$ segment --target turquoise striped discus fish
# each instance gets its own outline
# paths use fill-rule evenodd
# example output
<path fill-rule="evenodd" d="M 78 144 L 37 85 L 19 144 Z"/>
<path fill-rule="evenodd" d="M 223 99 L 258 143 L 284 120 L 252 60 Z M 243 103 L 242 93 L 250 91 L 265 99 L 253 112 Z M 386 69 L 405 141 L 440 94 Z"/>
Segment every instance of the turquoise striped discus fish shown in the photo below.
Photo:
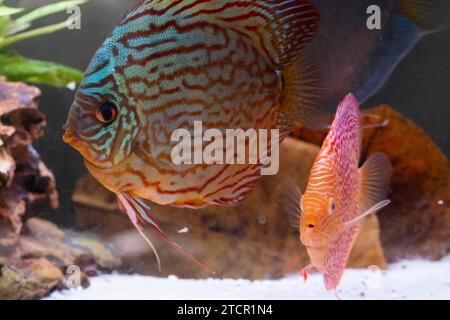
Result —
<path fill-rule="evenodd" d="M 318 70 L 304 48 L 313 39 L 319 27 L 319 14 L 308 0 L 154 0 L 140 2 L 110 35 L 95 55 L 78 90 L 68 118 L 64 139 L 81 153 L 91 174 L 107 188 L 118 195 L 119 203 L 141 233 L 139 222 L 147 223 L 175 247 L 181 249 L 165 236 L 142 198 L 163 205 L 197 208 L 215 204 L 230 205 L 242 201 L 260 176 L 261 164 L 213 164 L 175 165 L 171 160 L 171 152 L 175 144 L 171 139 L 171 133 L 180 128 L 193 132 L 194 121 L 201 121 L 204 129 L 214 128 L 223 132 L 227 129 L 280 129 L 284 137 L 298 118 L 311 126 L 321 120 L 321 113 L 313 107 L 318 95 Z"/>

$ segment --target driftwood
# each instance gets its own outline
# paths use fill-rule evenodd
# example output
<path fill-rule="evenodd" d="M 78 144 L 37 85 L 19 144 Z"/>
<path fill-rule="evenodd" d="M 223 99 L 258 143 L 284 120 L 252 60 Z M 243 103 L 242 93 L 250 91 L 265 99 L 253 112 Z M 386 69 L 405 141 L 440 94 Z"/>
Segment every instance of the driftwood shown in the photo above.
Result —
<path fill-rule="evenodd" d="M 91 239 L 71 233 L 67 234 L 49 222 L 32 217 L 58 207 L 58 197 L 54 176 L 42 161 L 38 153 L 32 146 L 32 142 L 42 136 L 46 125 L 45 116 L 38 110 L 37 99 L 40 95 L 39 89 L 20 83 L 11 83 L 0 77 L 0 299 L 30 299 L 44 296 L 56 288 L 68 287 L 67 279 L 71 279 L 67 273 L 67 267 L 79 272 L 79 284 L 88 285 L 86 275 L 100 270 L 110 270 L 118 265 L 119 261 L 101 244 Z"/>
<path fill-rule="evenodd" d="M 312 164 L 319 151 L 317 146 L 289 138 L 281 145 L 280 173 L 276 176 L 266 176 L 262 178 L 247 200 L 238 206 L 228 207 L 213 206 L 200 210 L 178 209 L 152 205 L 153 211 L 165 231 L 187 251 L 214 269 L 219 277 L 258 279 L 270 277 L 275 278 L 297 272 L 308 263 L 307 254 L 300 242 L 298 232 L 289 225 L 286 215 L 280 207 L 280 202 L 283 183 L 288 177 L 292 179 L 304 190 Z M 73 198 L 78 222 L 87 228 L 91 228 L 114 245 L 125 262 L 123 270 L 163 276 L 173 274 L 181 277 L 200 278 L 210 276 L 153 236 L 162 261 L 162 273 L 158 272 L 155 259 L 148 246 L 132 228 L 126 216 L 118 210 L 114 196 L 100 185 L 91 176 L 86 176 L 78 182 Z M 367 220 L 354 248 L 349 263 L 350 267 L 366 267 L 377 264 L 381 269 L 386 266 L 379 238 L 377 217 L 374 216 Z M 186 227 L 190 230 L 186 233 L 176 232 Z"/>

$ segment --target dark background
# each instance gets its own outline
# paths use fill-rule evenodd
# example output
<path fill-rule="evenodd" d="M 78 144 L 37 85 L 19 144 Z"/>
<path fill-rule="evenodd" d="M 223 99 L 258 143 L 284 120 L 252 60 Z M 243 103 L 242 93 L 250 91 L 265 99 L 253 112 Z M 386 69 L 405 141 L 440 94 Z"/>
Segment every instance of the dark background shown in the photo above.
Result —
<path fill-rule="evenodd" d="M 400 64 L 379 93 L 368 101 L 364 107 L 374 106 L 383 103 L 391 105 L 421 126 L 449 157 L 450 148 L 450 29 L 426 36 Z M 65 31 L 24 42 L 13 48 L 31 58 L 50 60 L 70 65 L 84 70 L 89 62 L 93 54 L 109 33 L 136 1 L 128 0 L 92 0 L 89 4 L 82 6 L 82 30 Z M 45 137 L 35 144 L 43 159 L 56 175 L 61 203 L 57 220 L 63 223 L 72 224 L 70 199 L 76 179 L 82 176 L 85 171 L 81 156 L 61 140 L 63 132 L 62 127 L 65 122 L 74 93 L 73 91 L 42 86 L 42 96 L 40 100 L 40 108 L 46 115 L 48 124 Z M 13 6 L 17 4 L 29 7 L 51 2 L 43 0 L 6 1 Z M 55 22 L 65 18 L 63 14 L 54 18 L 44 19 L 36 24 Z"/>

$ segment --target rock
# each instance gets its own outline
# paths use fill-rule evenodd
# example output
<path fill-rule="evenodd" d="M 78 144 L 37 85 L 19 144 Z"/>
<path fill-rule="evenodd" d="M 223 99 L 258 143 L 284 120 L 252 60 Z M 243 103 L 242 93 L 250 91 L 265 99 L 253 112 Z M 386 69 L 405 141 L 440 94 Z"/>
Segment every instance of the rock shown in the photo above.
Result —
<path fill-rule="evenodd" d="M 22 220 L 26 214 L 30 216 L 51 209 L 58 208 L 58 197 L 54 177 L 42 161 L 39 155 L 33 147 L 32 142 L 42 136 L 46 123 L 44 115 L 37 109 L 37 99 L 40 95 L 40 89 L 20 83 L 7 82 L 4 78 L 0 76 L 0 246 L 11 246 L 17 242 L 22 228 Z"/>
<path fill-rule="evenodd" d="M 27 221 L 27 232 L 19 237 L 17 244 L 6 253 L 6 257 L 0 259 L 1 272 L 0 277 L 0 299 L 35 299 L 45 296 L 55 289 L 60 288 L 66 288 L 70 279 L 74 277 L 69 270 L 77 270 L 78 274 L 74 274 L 79 279 L 75 282 L 79 285 L 87 286 L 88 282 L 86 275 L 95 275 L 100 272 L 109 272 L 120 266 L 120 259 L 116 257 L 104 246 L 96 240 L 83 235 L 71 232 L 67 234 L 48 221 L 33 218 Z"/>
<path fill-rule="evenodd" d="M 448 160 L 426 133 L 413 122 L 388 106 L 382 106 L 377 108 L 367 110 L 366 112 L 381 117 L 377 119 L 372 117 L 366 119 L 366 124 L 373 124 L 388 119 L 389 123 L 386 127 L 365 130 L 362 159 L 375 152 L 382 151 L 389 155 L 393 164 L 393 174 L 390 187 L 390 198 L 393 202 L 379 213 L 381 233 L 381 239 L 386 256 L 389 261 L 395 261 L 400 259 L 421 257 L 433 259 L 440 259 L 450 250 L 450 169 Z M 298 127 L 294 133 L 295 137 L 317 144 L 321 144 L 327 132 L 314 132 Z"/>
<path fill-rule="evenodd" d="M 49 240 L 60 241 L 64 241 L 65 237 L 65 233 L 55 225 L 48 221 L 40 219 L 35 218 L 31 218 L 26 221 L 26 225 L 28 233 L 35 239 L 48 241 Z"/>
<path fill-rule="evenodd" d="M 53 265 L 48 260 L 41 258 L 43 259 L 35 259 L 26 261 L 18 268 L 7 266 L 2 266 L 0 270 L 0 298 L 4 300 L 29 299 L 33 299 L 40 298 L 44 296 L 55 289 L 58 285 L 63 276 L 61 270 Z"/>
<path fill-rule="evenodd" d="M 214 206 L 199 210 L 182 209 L 152 205 L 153 211 L 165 231 L 188 252 L 215 270 L 218 277 L 255 279 L 276 278 L 297 272 L 308 263 L 308 257 L 299 239 L 298 232 L 289 225 L 285 214 L 281 212 L 279 204 L 285 179 L 291 178 L 304 190 L 310 169 L 319 150 L 317 146 L 289 138 L 281 145 L 280 172 L 275 176 L 266 176 L 261 179 L 246 201 L 237 206 L 226 207 Z M 83 226 L 92 228 L 111 242 L 125 261 L 126 271 L 165 276 L 172 274 L 188 278 L 201 278 L 210 276 L 161 241 L 154 240 L 162 261 L 162 273 L 157 272 L 157 265 L 149 247 L 131 227 L 126 215 L 118 211 L 114 195 L 102 187 L 91 176 L 86 176 L 78 182 L 73 198 L 78 222 Z M 366 223 L 356 244 L 349 263 L 351 267 L 364 267 L 375 265 L 385 268 L 383 252 L 379 242 L 377 217 L 373 216 Z M 183 229 L 188 233 L 176 232 Z"/>
<path fill-rule="evenodd" d="M 44 115 L 37 109 L 37 99 L 40 94 L 39 89 L 20 83 L 7 82 L 0 76 L 0 299 L 35 299 L 45 296 L 55 289 L 88 284 L 86 274 L 93 275 L 101 271 L 109 272 L 121 263 L 107 248 L 94 239 L 75 233 L 66 233 L 50 222 L 32 217 L 58 207 L 58 196 L 54 176 L 42 161 L 38 153 L 32 146 L 32 142 L 42 136 L 46 123 Z"/>
<path fill-rule="evenodd" d="M 70 239 L 70 243 L 77 246 L 88 250 L 92 255 L 94 259 L 96 265 L 98 265 L 97 269 L 106 270 L 113 270 L 120 265 L 120 259 L 113 255 L 110 249 L 109 249 L 102 243 L 97 240 L 85 236 L 77 235 L 73 235 Z"/>

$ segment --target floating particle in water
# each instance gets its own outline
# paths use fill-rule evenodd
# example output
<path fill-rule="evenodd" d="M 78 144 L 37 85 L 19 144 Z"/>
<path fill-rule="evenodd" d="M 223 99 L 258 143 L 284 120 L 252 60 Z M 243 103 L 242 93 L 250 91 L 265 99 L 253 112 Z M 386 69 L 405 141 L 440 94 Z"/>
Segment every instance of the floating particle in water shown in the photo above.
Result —
<path fill-rule="evenodd" d="M 177 232 L 181 234 L 188 233 L 189 232 L 189 228 L 187 227 L 183 227 L 183 228 L 177 231 Z"/>
<path fill-rule="evenodd" d="M 73 81 L 68 83 L 67 82 L 66 88 L 73 91 L 76 90 L 77 85 L 75 81 Z"/>
<path fill-rule="evenodd" d="M 443 200 L 439 200 L 437 203 L 439 204 L 437 205 L 443 205 L 444 203 L 444 201 Z"/>
<path fill-rule="evenodd" d="M 258 223 L 262 225 L 266 224 L 267 223 L 267 219 L 265 214 L 264 213 L 260 213 L 258 216 Z"/>

